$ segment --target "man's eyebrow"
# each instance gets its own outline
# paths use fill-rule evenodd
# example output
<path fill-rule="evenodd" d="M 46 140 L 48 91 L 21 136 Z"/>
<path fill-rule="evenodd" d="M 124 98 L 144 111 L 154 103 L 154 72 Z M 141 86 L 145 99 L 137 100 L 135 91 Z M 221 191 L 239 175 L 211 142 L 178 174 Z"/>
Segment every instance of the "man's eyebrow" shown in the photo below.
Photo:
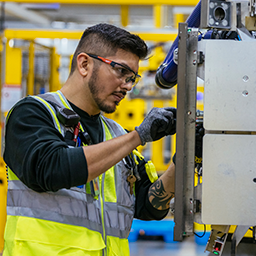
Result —
<path fill-rule="evenodd" d="M 133 70 L 126 64 L 127 63 L 122 62 L 119 63 L 121 64 L 129 69 Z"/>
<path fill-rule="evenodd" d="M 121 62 L 117 64 L 120 64 L 125 67 L 129 70 L 133 72 L 135 74 L 137 74 L 134 70 L 129 67 L 126 63 Z"/>

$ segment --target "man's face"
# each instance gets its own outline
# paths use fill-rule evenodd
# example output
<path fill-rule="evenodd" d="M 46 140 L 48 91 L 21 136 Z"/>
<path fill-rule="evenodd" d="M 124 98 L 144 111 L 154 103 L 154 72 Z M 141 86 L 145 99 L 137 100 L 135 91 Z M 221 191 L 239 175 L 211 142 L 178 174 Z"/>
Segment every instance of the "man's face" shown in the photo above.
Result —
<path fill-rule="evenodd" d="M 88 85 L 96 108 L 107 113 L 113 113 L 116 109 L 116 107 L 123 98 L 125 97 L 126 93 L 132 89 L 132 82 L 125 83 L 125 77 L 120 76 L 119 70 L 118 70 L 107 64 L 102 62 L 100 66 L 96 64 L 93 69 Z M 129 52 L 122 50 L 118 50 L 115 56 L 107 56 L 106 58 L 121 64 L 130 68 L 136 73 L 138 70 L 139 58 L 135 55 Z"/>

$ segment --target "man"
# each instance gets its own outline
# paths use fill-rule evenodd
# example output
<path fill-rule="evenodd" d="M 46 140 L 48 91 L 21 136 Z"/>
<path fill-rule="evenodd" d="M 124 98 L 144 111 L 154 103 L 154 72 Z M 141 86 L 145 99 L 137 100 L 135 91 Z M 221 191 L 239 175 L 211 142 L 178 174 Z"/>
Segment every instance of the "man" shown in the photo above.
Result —
<path fill-rule="evenodd" d="M 144 41 L 124 30 L 108 24 L 98 24 L 85 30 L 74 54 L 70 75 L 63 87 L 60 91 L 37 96 L 29 96 L 18 102 L 8 114 L 6 126 L 6 143 L 4 159 L 8 166 L 9 182 L 8 186 L 7 219 L 5 234 L 4 256 L 53 255 L 129 255 L 128 237 L 133 217 L 146 220 L 164 218 L 168 212 L 170 199 L 174 196 L 174 164 L 170 165 L 169 169 L 158 179 L 151 162 L 145 162 L 142 156 L 134 149 L 142 144 L 159 139 L 164 136 L 175 133 L 175 108 L 152 109 L 140 126 L 128 134 L 115 122 L 104 117 L 100 111 L 108 113 L 114 112 L 118 104 L 132 88 L 139 78 L 138 72 L 139 60 L 148 56 L 147 47 Z"/>

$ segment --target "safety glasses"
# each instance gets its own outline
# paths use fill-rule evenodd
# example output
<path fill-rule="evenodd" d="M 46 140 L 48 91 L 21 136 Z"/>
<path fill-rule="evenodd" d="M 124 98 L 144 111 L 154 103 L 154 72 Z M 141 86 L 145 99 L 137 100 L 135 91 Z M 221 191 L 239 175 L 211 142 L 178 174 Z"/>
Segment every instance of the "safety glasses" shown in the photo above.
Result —
<path fill-rule="evenodd" d="M 101 61 L 105 63 L 110 65 L 114 70 L 118 78 L 123 79 L 124 79 L 125 83 L 129 83 L 131 82 L 134 87 L 139 81 L 141 77 L 141 76 L 128 67 L 114 61 L 95 55 L 87 53 L 86 54 L 93 58 Z"/>

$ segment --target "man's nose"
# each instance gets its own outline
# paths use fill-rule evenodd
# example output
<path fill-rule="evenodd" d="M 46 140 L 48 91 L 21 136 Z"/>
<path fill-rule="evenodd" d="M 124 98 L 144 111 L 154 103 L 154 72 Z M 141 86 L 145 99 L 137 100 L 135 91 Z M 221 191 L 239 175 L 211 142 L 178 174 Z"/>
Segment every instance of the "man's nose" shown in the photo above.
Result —
<path fill-rule="evenodd" d="M 132 81 L 127 82 L 126 83 L 124 79 L 123 82 L 121 86 L 121 88 L 128 90 L 126 91 L 131 91 L 133 86 Z"/>

